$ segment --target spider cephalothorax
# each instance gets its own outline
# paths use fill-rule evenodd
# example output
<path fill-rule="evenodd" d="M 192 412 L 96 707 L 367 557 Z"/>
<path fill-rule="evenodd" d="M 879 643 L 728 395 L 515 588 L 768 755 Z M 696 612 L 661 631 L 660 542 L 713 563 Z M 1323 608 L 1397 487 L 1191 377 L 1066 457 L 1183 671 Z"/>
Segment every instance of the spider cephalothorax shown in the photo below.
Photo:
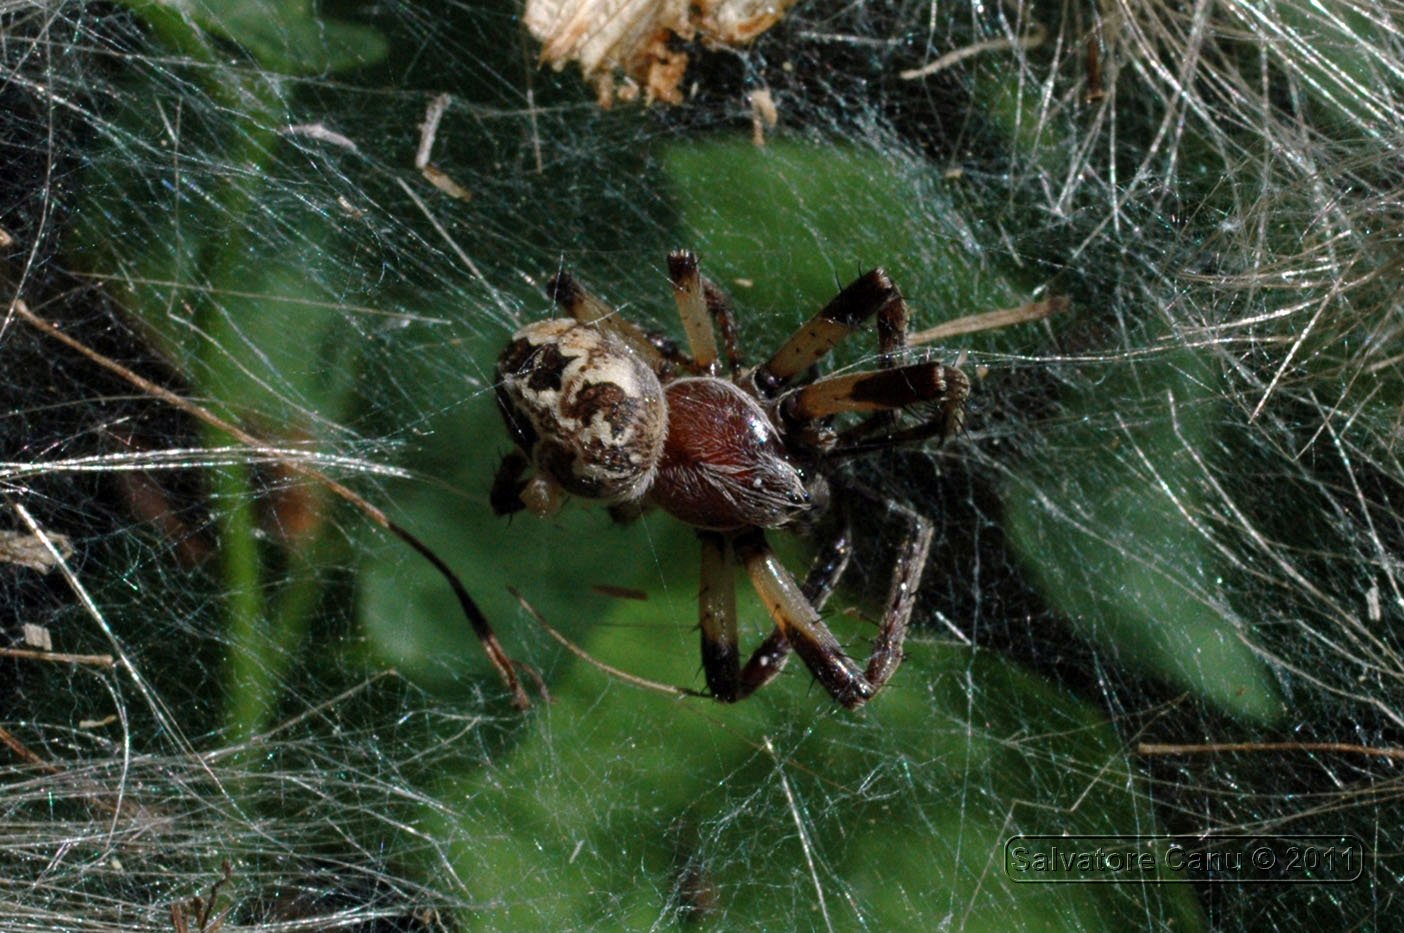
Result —
<path fill-rule="evenodd" d="M 775 557 L 764 539 L 764 529 L 782 527 L 829 505 L 831 482 L 840 492 L 858 492 L 832 476 L 832 465 L 857 453 L 950 433 L 960 426 L 969 385 L 960 371 L 931 361 L 898 365 L 906 347 L 907 306 L 886 273 L 876 269 L 854 281 L 762 364 L 744 368 L 735 341 L 730 302 L 716 286 L 700 276 L 695 255 L 678 251 L 669 256 L 669 269 L 691 354 L 623 320 L 562 272 L 548 288 L 571 317 L 529 324 L 516 333 L 497 363 L 498 404 L 518 449 L 503 462 L 491 498 L 499 515 L 526 508 L 548 515 L 564 493 L 608 502 L 622 518 L 654 506 L 699 529 L 703 553 L 700 604 L 704 667 L 709 688 L 719 701 L 740 700 L 777 675 L 792 646 L 835 699 L 853 709 L 871 697 L 894 672 L 932 534 L 928 521 L 896 503 L 889 503 L 910 525 L 895 564 L 893 582 L 872 654 L 865 670 L 846 654 L 817 614 L 848 563 L 847 525 L 821 551 L 802 588 Z M 737 646 L 734 567 L 742 563 L 775 622 L 775 630 L 742 667 Z M 878 321 L 880 368 L 813 380 L 813 367 L 841 340 L 875 315 Z M 902 428 L 896 413 L 917 405 L 926 410 L 921 421 Z M 867 416 L 840 432 L 832 424 L 837 415 L 857 412 Z M 723 335 L 726 365 L 718 351 L 713 322 Z"/>

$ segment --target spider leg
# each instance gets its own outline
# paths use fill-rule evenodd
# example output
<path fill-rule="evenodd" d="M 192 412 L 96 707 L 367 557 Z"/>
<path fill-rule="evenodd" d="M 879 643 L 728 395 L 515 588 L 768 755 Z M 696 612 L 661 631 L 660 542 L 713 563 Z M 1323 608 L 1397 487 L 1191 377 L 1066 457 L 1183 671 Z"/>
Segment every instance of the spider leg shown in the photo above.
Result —
<path fill-rule="evenodd" d="M 646 336 L 649 341 L 659 353 L 665 362 L 670 364 L 671 371 L 665 370 L 659 371 L 661 376 L 668 378 L 675 378 L 678 372 L 693 373 L 697 371 L 696 365 L 691 357 L 681 349 L 677 342 L 666 334 L 660 331 L 647 331 Z"/>
<path fill-rule="evenodd" d="M 713 697 L 723 702 L 735 702 L 746 698 L 776 677 L 783 669 L 790 653 L 790 645 L 782 629 L 777 626 L 752 654 L 743 668 L 739 664 L 735 590 L 734 556 L 728 538 L 721 533 L 702 531 L 699 535 L 702 551 L 701 585 L 699 597 L 702 658 L 707 683 Z M 846 523 L 817 554 L 800 592 L 817 612 L 822 611 L 848 564 L 851 553 L 850 533 Z"/>
<path fill-rule="evenodd" d="M 903 659 L 902 648 L 908 625 L 934 536 L 934 526 L 926 517 L 900 504 L 888 502 L 889 507 L 899 515 L 908 526 L 896 556 L 891 583 L 878 633 L 867 665 L 866 677 L 875 692 L 888 681 Z"/>
<path fill-rule="evenodd" d="M 878 315 L 877 326 L 879 342 L 878 367 L 883 370 L 893 369 L 900 361 L 908 358 L 908 335 L 910 312 L 905 301 L 900 299 Z M 875 431 L 890 430 L 896 425 L 900 410 L 884 410 L 870 416 L 864 421 Z"/>
<path fill-rule="evenodd" d="M 846 520 L 842 527 L 817 554 L 801 589 L 802 593 L 817 612 L 821 613 L 848 565 L 852 550 L 850 532 Z M 782 630 L 777 626 L 752 654 L 740 674 L 741 685 L 738 699 L 743 699 L 775 678 L 783 669 L 790 653 L 790 645 Z"/>
<path fill-rule="evenodd" d="M 718 368 L 718 349 L 700 273 L 696 254 L 687 250 L 677 250 L 670 253 L 667 260 L 669 273 L 679 314 L 697 370 L 714 376 Z"/>
<path fill-rule="evenodd" d="M 902 430 L 889 430 L 874 437 L 868 436 L 886 426 L 868 419 L 841 433 L 832 449 L 825 456 L 832 462 L 895 447 L 915 445 L 935 437 L 947 438 L 961 432 L 964 427 L 964 409 L 957 409 Z"/>
<path fill-rule="evenodd" d="M 702 276 L 702 286 L 707 309 L 720 336 L 730 373 L 734 375 L 742 368 L 744 361 L 739 348 L 734 309 L 730 298 L 727 293 L 707 277 Z"/>
<path fill-rule="evenodd" d="M 816 610 L 822 612 L 847 568 L 852 554 L 852 540 L 850 527 L 846 517 L 838 531 L 832 535 L 816 555 L 802 587 L 802 593 Z"/>
<path fill-rule="evenodd" d="M 733 702 L 741 698 L 739 691 L 740 673 L 735 586 L 734 558 L 728 538 L 720 532 L 698 531 L 701 548 L 701 567 L 699 597 L 699 613 L 702 659 L 707 686 L 713 697 L 722 702 Z"/>
<path fill-rule="evenodd" d="M 529 510 L 538 517 L 549 517 L 561 507 L 566 496 L 565 492 L 549 473 L 543 470 L 534 470 L 530 459 L 518 448 L 503 457 L 495 474 L 489 494 L 489 504 L 496 516 L 507 516 L 523 510 Z"/>
<path fill-rule="evenodd" d="M 832 592 L 847 565 L 851 547 L 847 525 L 837 538 L 818 556 L 803 589 L 796 586 L 792 576 L 773 554 L 759 529 L 751 529 L 735 537 L 731 544 L 775 621 L 777 629 L 759 647 L 741 673 L 739 687 L 727 696 L 739 701 L 777 675 L 791 644 L 833 698 L 851 710 L 863 704 L 888 682 L 903 660 L 902 647 L 934 536 L 934 527 L 927 518 L 901 504 L 887 503 L 908 527 L 899 547 L 879 629 L 865 670 L 860 671 L 819 617 L 819 611 Z M 731 599 L 731 632 L 735 632 L 734 595 Z M 729 663 L 735 664 L 736 653 L 733 641 Z M 871 492 L 858 488 L 866 497 L 879 498 Z"/>
<path fill-rule="evenodd" d="M 547 282 L 545 292 L 573 318 L 583 324 L 592 325 L 621 340 L 651 368 L 657 372 L 665 365 L 664 356 L 641 328 L 619 315 L 615 309 L 589 291 L 568 270 L 561 270 Z"/>
<path fill-rule="evenodd" d="M 907 356 L 910 310 L 899 292 L 894 301 L 890 301 L 880 308 L 877 318 L 877 327 L 879 342 L 879 366 L 884 369 L 891 368 Z"/>
<path fill-rule="evenodd" d="M 868 317 L 876 314 L 879 346 L 878 371 L 824 379 L 786 399 L 782 413 L 793 425 L 848 411 L 867 411 L 873 414 L 840 435 L 840 448 L 845 448 L 870 435 L 881 434 L 895 438 L 882 446 L 957 432 L 963 422 L 963 404 L 970 388 L 967 378 L 955 368 L 932 363 L 898 366 L 908 355 L 910 310 L 895 285 L 883 270 L 877 268 L 849 285 L 791 338 L 756 374 L 756 384 L 764 394 L 778 395 L 787 383 L 816 362 Z M 896 429 L 899 410 L 920 401 L 942 401 L 939 429 L 922 428 L 901 432 Z"/>
<path fill-rule="evenodd" d="M 876 412 L 903 408 L 921 402 L 940 402 L 946 405 L 962 405 L 969 394 L 969 379 L 959 370 L 936 361 L 828 377 L 786 394 L 780 405 L 787 420 L 797 423 L 847 412 Z"/>
<path fill-rule="evenodd" d="M 716 284 L 701 274 L 696 254 L 688 250 L 676 250 L 668 255 L 669 274 L 679 312 L 689 343 L 696 370 L 712 375 L 717 373 L 718 361 L 717 330 L 720 335 L 730 373 L 734 374 L 742 367 L 742 359 L 738 345 L 733 308 L 729 296 Z"/>
<path fill-rule="evenodd" d="M 791 428 L 822 418 L 853 411 L 877 412 L 840 434 L 831 451 L 833 456 L 848 456 L 856 452 L 924 440 L 936 435 L 948 436 L 957 433 L 965 422 L 965 402 L 970 393 L 970 380 L 958 369 L 935 362 L 929 362 L 840 376 L 831 376 L 790 392 L 780 401 L 781 416 Z M 936 411 L 918 425 L 899 431 L 893 412 L 921 403 L 935 403 Z"/>
<path fill-rule="evenodd" d="M 861 327 L 868 318 L 877 315 L 879 322 L 879 343 L 886 367 L 906 345 L 905 334 L 909 311 L 897 287 L 883 270 L 875 268 L 846 287 L 812 318 L 798 329 L 757 371 L 755 377 L 757 386 L 764 395 L 772 397 L 830 352 L 838 343 Z"/>
<path fill-rule="evenodd" d="M 777 627 L 819 681 L 839 703 L 850 709 L 857 708 L 871 698 L 875 690 L 863 672 L 843 650 L 836 638 L 823 622 L 792 576 L 769 547 L 760 528 L 751 528 L 733 538 L 734 549 Z"/>
<path fill-rule="evenodd" d="M 880 414 L 869 417 L 840 433 L 828 454 L 832 460 L 890 447 L 915 444 L 940 436 L 943 440 L 961 432 L 965 423 L 965 402 L 969 394 L 969 380 L 961 371 L 952 367 L 941 367 L 941 375 L 947 385 L 942 397 L 925 400 L 941 402 L 935 412 L 927 412 L 923 421 L 904 429 L 898 429 L 896 419 Z"/>

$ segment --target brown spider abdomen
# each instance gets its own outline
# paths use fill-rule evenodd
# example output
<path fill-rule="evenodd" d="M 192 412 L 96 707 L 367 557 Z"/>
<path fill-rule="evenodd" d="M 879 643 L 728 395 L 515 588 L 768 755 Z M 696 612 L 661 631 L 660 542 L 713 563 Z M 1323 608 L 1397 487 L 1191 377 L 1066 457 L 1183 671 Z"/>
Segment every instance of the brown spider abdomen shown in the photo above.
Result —
<path fill-rule="evenodd" d="M 731 530 L 748 526 L 775 527 L 785 524 L 810 507 L 811 499 L 800 470 L 788 456 L 777 431 L 759 404 L 734 384 L 717 378 L 701 377 L 676 380 L 665 387 L 668 410 L 668 433 L 648 501 L 688 524 L 712 530 Z"/>
<path fill-rule="evenodd" d="M 515 441 L 536 466 L 572 495 L 615 502 L 638 498 L 650 485 L 666 432 L 667 416 L 661 385 L 653 371 L 614 337 L 567 318 L 534 323 L 517 331 L 497 363 L 497 391 L 500 410 Z"/>

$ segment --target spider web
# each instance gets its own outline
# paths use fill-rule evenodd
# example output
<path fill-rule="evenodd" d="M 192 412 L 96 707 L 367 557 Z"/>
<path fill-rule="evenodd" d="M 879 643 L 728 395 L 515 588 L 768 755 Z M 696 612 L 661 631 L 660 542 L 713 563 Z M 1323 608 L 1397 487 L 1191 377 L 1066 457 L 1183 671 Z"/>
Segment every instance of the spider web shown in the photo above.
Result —
<path fill-rule="evenodd" d="M 396 930 L 671 926 L 1084 928 L 1390 925 L 1396 906 L 1401 732 L 1401 255 L 1404 54 L 1397 3 L 1015 5 L 805 2 L 744 52 L 694 49 L 682 107 L 601 109 L 573 71 L 548 72 L 507 4 L 0 3 L 0 229 L 5 289 L 0 714 L 0 928 L 17 930 L 321 929 Z M 625 528 L 578 504 L 549 521 L 493 519 L 486 494 L 507 441 L 493 405 L 490 365 L 513 327 L 552 313 L 540 285 L 565 265 L 634 320 L 677 334 L 663 256 L 685 244 L 736 298 L 743 344 L 754 360 L 859 272 L 881 263 L 904 289 L 917 327 L 1064 294 L 1070 309 L 1039 323 L 942 339 L 920 352 L 962 363 L 975 385 L 964 437 L 859 463 L 863 482 L 933 517 L 938 530 L 903 668 L 863 713 L 837 711 L 800 665 L 736 708 L 654 693 L 588 665 L 547 636 L 506 587 L 600 661 L 639 677 L 698 689 L 695 539 L 657 515 Z M 1173 883 L 1029 884 L 1006 864 L 1006 843 L 1018 835 L 1352 836 L 1366 853 L 1353 883 L 1217 883 L 1212 871 L 1170 872 Z M 350 486 L 448 559 L 493 621 L 509 653 L 539 672 L 554 701 L 516 712 L 440 575 L 307 470 Z M 826 615 L 862 656 L 900 525 L 877 513 L 860 526 L 855 565 Z M 44 332 L 21 309 L 147 381 L 142 387 Z M 764 89 L 779 112 L 757 147 L 749 95 Z M 159 395 L 162 389 L 249 434 L 242 441 Z M 745 644 L 764 636 L 763 611 L 743 594 Z M 871 360 L 872 338 L 842 348 L 836 366 Z M 809 545 L 774 536 L 791 568 L 803 568 Z M 417 166 L 423 125 L 438 119 L 426 167 Z"/>

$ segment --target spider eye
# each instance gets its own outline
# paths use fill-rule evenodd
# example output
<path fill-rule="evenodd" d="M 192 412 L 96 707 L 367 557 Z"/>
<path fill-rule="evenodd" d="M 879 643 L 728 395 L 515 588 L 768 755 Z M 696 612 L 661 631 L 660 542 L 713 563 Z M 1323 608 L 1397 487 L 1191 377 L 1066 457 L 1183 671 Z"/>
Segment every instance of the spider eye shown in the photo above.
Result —
<path fill-rule="evenodd" d="M 639 498 L 652 483 L 665 438 L 667 417 L 663 391 L 656 374 L 618 339 L 568 318 L 530 324 L 516 333 L 497 363 L 497 397 L 508 430 L 533 463 L 573 495 L 615 502 Z"/>

